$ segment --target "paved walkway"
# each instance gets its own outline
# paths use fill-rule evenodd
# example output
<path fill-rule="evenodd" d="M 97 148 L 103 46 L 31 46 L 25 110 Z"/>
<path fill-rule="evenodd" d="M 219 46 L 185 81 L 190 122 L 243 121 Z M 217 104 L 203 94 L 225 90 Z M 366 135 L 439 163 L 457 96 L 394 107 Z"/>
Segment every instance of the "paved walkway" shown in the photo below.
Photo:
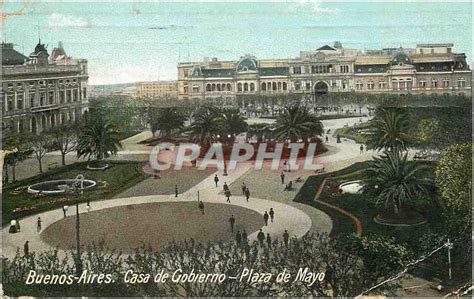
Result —
<path fill-rule="evenodd" d="M 307 206 L 295 203 L 291 204 L 258 198 L 252 198 L 248 203 L 243 196 L 231 196 L 231 204 L 249 208 L 263 215 L 264 211 L 268 211 L 271 206 L 275 212 L 275 222 L 263 228 L 265 233 L 269 233 L 277 239 L 281 236 L 286 228 L 292 236 L 300 237 L 307 233 L 312 227 L 312 218 L 320 218 L 322 225 L 313 226 L 313 231 L 316 227 L 318 232 L 330 232 L 332 228 L 332 222 L 328 215 L 316 209 L 308 211 L 311 217 L 300 209 L 307 210 Z M 197 201 L 198 191 L 201 201 L 225 204 L 225 199 L 221 192 L 221 187 L 216 188 L 213 180 L 214 173 L 176 198 L 172 195 L 153 195 L 121 198 L 92 202 L 92 210 L 96 210 L 125 205 L 158 202 L 187 201 Z M 36 218 L 41 216 L 43 228 L 64 218 L 61 208 L 21 219 L 22 232 L 15 234 L 8 234 L 8 226 L 3 229 L 3 254 L 7 257 L 14 256 L 18 248 L 22 249 L 25 241 L 29 240 L 31 250 L 36 251 L 50 249 L 49 245 L 43 242 L 36 230 Z M 348 166 L 356 161 L 363 161 L 371 157 L 374 153 L 359 154 L 359 145 L 349 139 L 337 144 L 335 139 L 329 134 L 330 151 L 316 159 L 317 162 L 323 164 L 327 171 L 334 171 Z M 134 155 L 138 152 L 142 154 L 147 153 L 147 146 L 138 144 L 139 141 L 149 137 L 145 132 L 124 140 L 122 154 L 130 154 Z M 225 178 L 219 173 L 221 185 L 225 179 L 229 185 L 247 172 L 254 165 L 251 163 L 239 164 L 235 170 L 229 171 L 229 175 Z M 331 131 L 346 124 L 350 125 L 359 122 L 359 118 L 323 121 L 326 131 L 330 127 Z M 79 207 L 80 214 L 86 212 L 86 205 L 82 203 Z M 248 237 L 255 240 L 257 231 Z M 68 214 L 75 213 L 75 208 L 71 207 Z"/>
<path fill-rule="evenodd" d="M 247 208 L 255 211 L 263 215 L 271 206 L 275 212 L 275 222 L 263 227 L 263 231 L 270 234 L 275 238 L 280 238 L 286 228 L 292 236 L 300 237 L 307 233 L 311 226 L 311 218 L 305 213 L 298 209 L 285 204 L 267 200 L 253 198 L 248 203 L 243 196 L 231 196 L 231 204 Z M 213 180 L 214 173 L 195 186 L 182 194 L 177 198 L 172 195 L 148 196 L 131 197 L 114 199 L 99 201 L 91 203 L 92 210 L 98 210 L 118 206 L 157 202 L 190 201 L 197 201 L 198 191 L 200 199 L 205 202 L 226 204 L 224 196 L 218 193 L 221 191 L 221 186 L 216 188 Z M 41 216 L 43 229 L 55 222 L 63 219 L 63 213 L 61 209 L 57 209 L 21 219 L 21 225 L 22 229 L 20 233 L 12 234 L 8 233 L 8 226 L 3 229 L 3 255 L 6 257 L 13 257 L 19 247 L 21 253 L 25 242 L 28 239 L 32 251 L 48 250 L 50 246 L 42 241 L 40 234 L 36 232 L 36 221 L 38 216 Z M 229 183 L 248 171 L 250 165 L 243 165 L 230 172 L 226 179 Z M 86 208 L 86 204 L 79 204 L 79 213 L 87 213 Z M 70 207 L 67 215 L 75 215 L 75 207 Z M 257 231 L 249 235 L 249 240 L 256 240 Z M 331 227 L 322 227 L 320 232 L 330 232 Z M 62 255 L 65 252 L 60 251 Z"/>

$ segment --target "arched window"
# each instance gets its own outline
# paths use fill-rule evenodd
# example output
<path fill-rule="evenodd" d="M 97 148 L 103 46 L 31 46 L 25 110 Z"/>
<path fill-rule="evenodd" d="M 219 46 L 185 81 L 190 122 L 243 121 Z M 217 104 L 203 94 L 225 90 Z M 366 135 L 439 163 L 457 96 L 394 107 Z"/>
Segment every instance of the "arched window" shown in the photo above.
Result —
<path fill-rule="evenodd" d="M 37 118 L 33 117 L 31 119 L 31 132 L 36 134 L 37 132 L 37 126 L 36 119 Z"/>
<path fill-rule="evenodd" d="M 283 82 L 283 90 L 286 91 L 287 89 L 287 83 L 285 82 Z"/>
<path fill-rule="evenodd" d="M 254 83 L 250 83 L 250 90 L 251 92 L 255 91 L 255 84 Z"/>
<path fill-rule="evenodd" d="M 271 91 L 272 90 L 271 86 L 271 83 L 269 82 L 267 82 L 267 91 Z"/>
<path fill-rule="evenodd" d="M 20 119 L 18 125 L 18 131 L 19 133 L 23 133 L 24 131 L 24 120 L 22 119 Z"/>
<path fill-rule="evenodd" d="M 227 83 L 227 89 L 228 91 L 232 91 L 232 88 L 230 83 Z"/>
<path fill-rule="evenodd" d="M 280 82 L 278 82 L 278 90 L 281 90 L 282 88 L 282 83 Z"/>
<path fill-rule="evenodd" d="M 211 91 L 211 84 L 207 84 L 206 87 L 206 91 Z"/>
<path fill-rule="evenodd" d="M 216 90 L 216 84 L 212 84 L 211 90 L 214 91 Z"/>
<path fill-rule="evenodd" d="M 277 84 L 278 83 L 274 82 L 272 84 L 272 90 L 275 91 L 277 90 Z"/>
<path fill-rule="evenodd" d="M 238 86 L 238 92 L 242 92 L 242 83 L 238 83 L 237 88 Z"/>
<path fill-rule="evenodd" d="M 266 91 L 266 83 L 261 83 L 261 89 L 262 91 Z"/>
<path fill-rule="evenodd" d="M 299 81 L 295 81 L 294 84 L 295 90 L 300 90 L 301 86 L 301 82 Z"/>
<path fill-rule="evenodd" d="M 217 84 L 217 91 L 221 91 L 221 84 Z"/>
<path fill-rule="evenodd" d="M 248 92 L 248 83 L 244 83 L 244 92 Z"/>

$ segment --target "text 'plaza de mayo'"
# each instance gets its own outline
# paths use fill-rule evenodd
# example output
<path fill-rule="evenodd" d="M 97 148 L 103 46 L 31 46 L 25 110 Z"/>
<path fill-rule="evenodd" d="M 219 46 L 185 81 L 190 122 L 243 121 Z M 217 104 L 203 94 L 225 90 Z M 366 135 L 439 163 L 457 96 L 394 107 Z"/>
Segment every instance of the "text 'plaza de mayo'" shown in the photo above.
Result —
<path fill-rule="evenodd" d="M 362 51 L 344 48 L 340 42 L 336 42 L 333 46 L 325 45 L 314 51 L 302 51 L 298 58 L 276 59 L 258 59 L 250 55 L 242 57 L 237 61 L 220 61 L 216 58 L 199 62 L 183 62 L 178 64 L 178 99 L 221 99 L 229 103 L 238 96 L 245 95 L 299 94 L 313 98 L 329 93 L 346 93 L 350 92 L 363 93 L 426 94 L 449 94 L 471 96 L 471 72 L 464 53 L 453 53 L 453 44 L 419 44 L 414 48 L 388 48 Z"/>
<path fill-rule="evenodd" d="M 2 43 L 2 89 L 1 93 L 2 103 L 2 126 L 4 134 L 39 133 L 65 123 L 77 120 L 87 110 L 88 104 L 87 90 L 88 80 L 87 59 L 73 59 L 67 55 L 61 43 L 49 54 L 46 47 L 40 40 L 28 58 L 14 49 L 13 44 Z"/>

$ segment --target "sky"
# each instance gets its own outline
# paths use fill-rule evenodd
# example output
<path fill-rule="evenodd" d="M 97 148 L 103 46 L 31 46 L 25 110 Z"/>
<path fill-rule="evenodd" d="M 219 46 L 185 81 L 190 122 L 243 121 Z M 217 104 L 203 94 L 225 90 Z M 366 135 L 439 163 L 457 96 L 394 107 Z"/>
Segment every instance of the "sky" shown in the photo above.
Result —
<path fill-rule="evenodd" d="M 184 2 L 176 3 L 136 1 L 132 2 L 9 2 L 3 4 L 3 41 L 14 43 L 17 50 L 27 55 L 31 52 L 39 39 L 48 45 L 50 51 L 61 40 L 67 53 L 75 58 L 86 58 L 89 63 L 90 84 L 107 84 L 154 80 L 176 79 L 177 63 L 185 61 L 199 61 L 206 57 L 216 57 L 220 60 L 237 60 L 248 53 L 260 59 L 297 57 L 302 50 L 310 50 L 339 40 L 345 48 L 372 49 L 387 47 L 415 47 L 417 43 L 454 43 L 454 51 L 464 53 L 468 56 L 468 61 L 472 62 L 472 7 L 470 2 L 390 2 L 328 2 L 312 1 L 239 3 L 235 2 Z"/>

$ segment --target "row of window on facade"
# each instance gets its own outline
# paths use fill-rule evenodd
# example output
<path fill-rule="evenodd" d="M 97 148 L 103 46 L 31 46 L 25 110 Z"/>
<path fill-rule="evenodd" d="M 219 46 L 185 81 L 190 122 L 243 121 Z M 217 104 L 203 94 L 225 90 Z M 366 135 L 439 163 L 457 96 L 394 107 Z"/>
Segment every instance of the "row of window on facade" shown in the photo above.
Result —
<path fill-rule="evenodd" d="M 329 64 L 327 65 L 321 65 L 303 66 L 296 66 L 290 67 L 290 73 L 295 74 L 311 73 L 313 74 L 332 73 L 336 72 L 336 68 L 332 66 L 334 65 Z M 348 65 L 340 65 L 339 68 L 339 72 L 342 73 L 349 73 L 350 71 L 350 66 Z"/>
<path fill-rule="evenodd" d="M 392 79 L 392 89 L 411 89 L 413 86 L 411 77 L 406 79 Z M 430 84 L 430 88 L 440 88 L 438 87 L 449 88 L 450 86 L 450 78 L 443 78 L 440 83 L 437 79 L 431 79 Z M 466 87 L 466 82 L 465 78 L 458 78 L 457 87 L 462 88 Z M 423 80 L 418 80 L 418 88 L 427 88 L 427 81 Z M 366 85 L 367 89 L 371 90 L 375 89 L 375 83 L 372 81 L 368 81 Z M 386 89 L 386 83 L 383 79 L 378 82 L 378 89 Z M 356 89 L 362 91 L 364 84 L 360 82 L 356 82 Z"/>
<path fill-rule="evenodd" d="M 51 87 L 55 86 L 56 80 L 30 80 L 32 81 L 24 82 L 19 82 L 15 83 L 11 82 L 7 83 L 7 89 L 9 90 L 18 89 L 16 90 L 21 90 L 27 87 L 31 89 L 32 88 L 38 87 L 40 88 Z M 59 79 L 61 80 L 57 80 L 57 82 L 59 86 L 68 85 L 77 85 L 79 80 L 75 79 Z"/>
<path fill-rule="evenodd" d="M 60 104 L 71 102 L 75 102 L 79 101 L 79 89 L 73 89 L 69 90 L 60 90 L 57 94 L 53 91 L 45 92 L 33 93 L 29 93 L 29 107 L 31 108 L 52 105 L 56 103 L 56 98 L 58 98 Z M 26 94 L 22 93 L 17 93 L 16 98 L 16 104 L 15 101 L 15 94 L 11 93 L 6 93 L 4 101 L 6 103 L 5 108 L 4 106 L 5 111 L 11 111 L 15 109 L 22 109 L 26 108 L 24 100 Z M 83 90 L 82 98 L 84 99 L 86 95 L 86 87 Z"/>
<path fill-rule="evenodd" d="M 70 111 L 68 112 L 63 112 L 60 114 L 52 114 L 48 115 L 48 116 L 44 114 L 40 117 L 19 118 L 16 122 L 12 119 L 2 122 L 2 128 L 4 132 L 15 133 L 26 133 L 24 132 L 38 133 L 40 129 L 42 131 L 47 129 L 56 127 L 56 124 L 65 124 L 76 120 L 76 111 Z"/>

